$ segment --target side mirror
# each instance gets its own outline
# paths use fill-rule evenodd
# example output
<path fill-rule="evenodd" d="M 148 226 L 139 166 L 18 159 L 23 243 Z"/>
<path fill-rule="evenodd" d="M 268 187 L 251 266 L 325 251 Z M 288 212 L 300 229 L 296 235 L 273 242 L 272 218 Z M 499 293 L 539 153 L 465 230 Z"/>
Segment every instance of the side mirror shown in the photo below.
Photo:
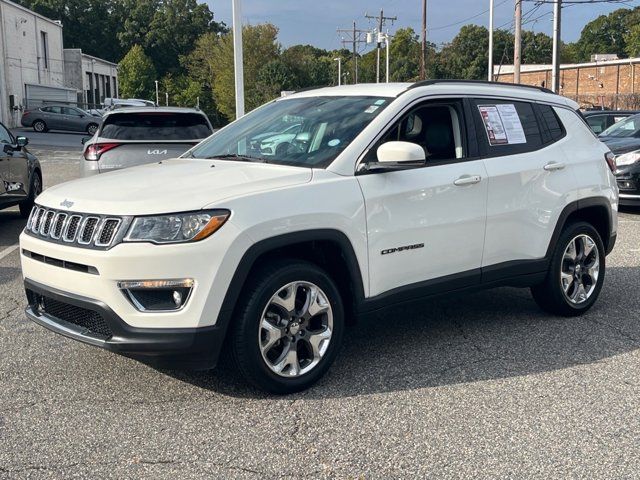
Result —
<path fill-rule="evenodd" d="M 21 149 L 21 148 L 25 147 L 29 144 L 29 140 L 28 138 L 23 136 L 20 136 L 16 138 L 16 143 L 17 147 Z"/>
<path fill-rule="evenodd" d="M 82 137 L 81 140 L 81 144 L 83 145 L 93 137 Z"/>
<path fill-rule="evenodd" d="M 399 141 L 391 141 L 380 145 L 377 150 L 377 163 L 371 163 L 367 166 L 369 170 L 398 170 L 418 167 L 423 166 L 426 162 L 426 156 L 423 147 L 415 143 Z"/>

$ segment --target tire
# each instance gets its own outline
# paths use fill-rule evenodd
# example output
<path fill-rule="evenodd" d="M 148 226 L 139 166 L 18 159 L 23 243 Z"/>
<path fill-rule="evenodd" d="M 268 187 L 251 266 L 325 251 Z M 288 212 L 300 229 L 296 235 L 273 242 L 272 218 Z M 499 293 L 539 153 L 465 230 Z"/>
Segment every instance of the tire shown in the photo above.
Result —
<path fill-rule="evenodd" d="M 42 192 L 42 180 L 39 171 L 34 171 L 31 177 L 30 183 L 29 194 L 28 198 L 19 204 L 19 208 L 22 218 L 28 218 L 34 205 L 36 197 Z"/>
<path fill-rule="evenodd" d="M 32 126 L 35 132 L 42 133 L 48 131 L 48 129 L 46 123 L 42 120 L 37 120 L 33 122 Z"/>
<path fill-rule="evenodd" d="M 575 222 L 566 226 L 560 235 L 551 259 L 550 269 L 544 282 L 531 289 L 534 300 L 544 310 L 550 313 L 562 316 L 569 317 L 581 315 L 590 309 L 596 301 L 604 284 L 606 261 L 605 250 L 601 237 L 597 231 L 591 224 L 584 222 Z"/>
<path fill-rule="evenodd" d="M 231 353 L 235 366 L 244 378 L 259 389 L 278 394 L 288 394 L 307 389 L 324 375 L 333 362 L 339 350 L 344 330 L 344 311 L 342 299 L 335 284 L 328 274 L 314 264 L 296 260 L 279 260 L 259 269 L 244 287 L 239 299 L 229 339 Z"/>
<path fill-rule="evenodd" d="M 92 123 L 87 126 L 87 133 L 92 136 L 95 134 L 98 129 L 98 125 L 94 123 Z"/>

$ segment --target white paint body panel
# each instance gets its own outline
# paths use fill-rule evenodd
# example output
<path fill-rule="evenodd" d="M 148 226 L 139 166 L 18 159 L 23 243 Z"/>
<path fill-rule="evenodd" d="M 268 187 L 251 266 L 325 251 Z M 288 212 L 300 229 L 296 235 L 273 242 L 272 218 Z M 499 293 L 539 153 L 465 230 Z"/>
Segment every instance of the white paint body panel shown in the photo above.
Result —
<path fill-rule="evenodd" d="M 369 245 L 370 296 L 375 296 L 398 287 L 479 268 L 481 263 L 484 239 L 487 191 L 488 182 L 482 160 L 358 176 L 365 200 L 367 215 L 367 230 Z M 480 183 L 463 186 L 455 186 L 454 181 L 465 175 L 482 177 Z M 383 250 L 424 243 L 424 247 L 405 251 L 382 255 Z"/>

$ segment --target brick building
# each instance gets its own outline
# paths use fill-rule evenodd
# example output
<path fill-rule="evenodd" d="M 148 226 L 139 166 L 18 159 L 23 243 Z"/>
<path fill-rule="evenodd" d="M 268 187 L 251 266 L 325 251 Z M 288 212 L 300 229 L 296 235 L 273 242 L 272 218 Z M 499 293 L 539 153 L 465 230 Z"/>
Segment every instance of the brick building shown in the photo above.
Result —
<path fill-rule="evenodd" d="M 561 94 L 575 100 L 584 107 L 597 106 L 613 109 L 640 109 L 640 58 L 601 61 L 578 64 L 567 64 L 561 66 Z M 547 87 L 551 85 L 552 65 L 522 65 L 521 72 L 521 83 Z M 513 65 L 495 67 L 494 74 L 496 80 L 513 83 Z"/>

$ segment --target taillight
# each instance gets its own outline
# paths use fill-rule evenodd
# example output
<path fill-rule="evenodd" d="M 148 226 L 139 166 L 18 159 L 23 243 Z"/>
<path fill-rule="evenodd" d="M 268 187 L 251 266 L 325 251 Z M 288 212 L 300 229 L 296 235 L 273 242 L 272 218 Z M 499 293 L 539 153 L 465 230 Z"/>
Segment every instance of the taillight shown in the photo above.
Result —
<path fill-rule="evenodd" d="M 605 155 L 605 159 L 607 164 L 611 171 L 615 173 L 617 167 L 616 166 L 615 155 L 611 152 L 607 152 Z"/>
<path fill-rule="evenodd" d="M 89 145 L 85 151 L 84 158 L 89 161 L 98 161 L 102 154 L 121 145 L 117 143 L 99 143 Z"/>

